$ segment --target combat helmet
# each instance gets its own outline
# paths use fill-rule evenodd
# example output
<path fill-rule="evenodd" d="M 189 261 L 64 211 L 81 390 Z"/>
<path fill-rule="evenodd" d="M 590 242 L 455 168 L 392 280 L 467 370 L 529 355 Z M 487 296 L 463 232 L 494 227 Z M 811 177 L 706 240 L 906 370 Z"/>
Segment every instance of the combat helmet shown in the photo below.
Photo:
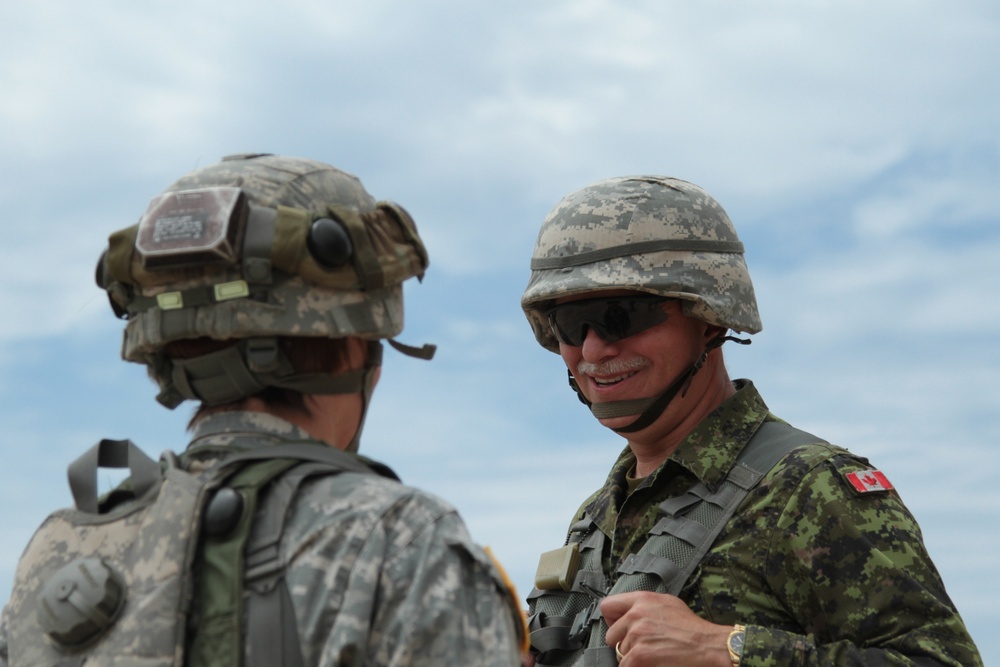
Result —
<path fill-rule="evenodd" d="M 429 259 L 412 218 L 402 207 L 390 202 L 376 202 L 354 175 L 312 160 L 263 154 L 234 155 L 184 176 L 152 199 L 137 224 L 113 233 L 97 267 L 97 283 L 106 290 L 115 313 L 126 320 L 122 358 L 149 366 L 161 389 L 158 400 L 171 409 L 187 398 L 212 406 L 237 400 L 271 386 L 311 393 L 353 393 L 371 382 L 371 367 L 360 377 L 295 373 L 276 342 L 279 337 L 358 337 L 369 341 L 371 364 L 379 364 L 382 338 L 406 353 L 430 358 L 434 347 L 410 348 L 392 340 L 403 328 L 402 283 L 410 277 L 422 278 Z M 184 360 L 168 358 L 163 349 L 173 341 L 200 338 L 238 341 L 219 352 Z"/>
<path fill-rule="evenodd" d="M 520 302 L 538 342 L 547 349 L 558 353 L 558 346 L 546 314 L 558 298 L 604 290 L 626 289 L 682 300 L 685 314 L 725 329 L 753 334 L 762 329 L 752 282 L 743 255 L 743 246 L 732 223 L 722 206 L 702 188 L 680 179 L 657 176 L 615 177 L 594 183 L 564 197 L 546 217 L 538 236 L 531 262 L 531 277 Z M 631 432 L 651 423 L 703 362 L 705 356 L 677 381 L 670 397 L 589 406 L 600 417 L 644 413 L 639 421 L 618 431 Z M 723 335 L 714 345 L 738 338 Z M 571 375 L 571 384 L 585 403 L 590 404 L 577 389 Z"/>

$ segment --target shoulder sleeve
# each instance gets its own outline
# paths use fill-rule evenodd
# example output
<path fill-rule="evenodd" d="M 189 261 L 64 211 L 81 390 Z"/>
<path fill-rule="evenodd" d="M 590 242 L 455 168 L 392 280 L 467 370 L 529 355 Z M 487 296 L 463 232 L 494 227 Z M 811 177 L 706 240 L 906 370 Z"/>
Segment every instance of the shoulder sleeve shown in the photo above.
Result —
<path fill-rule="evenodd" d="M 518 605 L 495 565 L 483 549 L 472 541 L 462 521 L 453 509 L 440 507 L 431 521 L 422 509 L 409 516 L 399 516 L 407 525 L 405 541 L 396 543 L 383 564 L 379 586 L 384 601 L 376 611 L 372 635 L 377 665 L 432 665 L 453 664 L 495 666 L 517 665 L 520 659 L 522 627 Z M 420 505 L 428 499 L 417 497 L 409 502 Z"/>
<path fill-rule="evenodd" d="M 486 553 L 473 542 L 454 508 L 433 496 L 411 488 L 361 475 L 344 475 L 332 480 L 322 479 L 302 492 L 282 540 L 289 564 L 286 579 L 297 616 L 306 664 L 329 666 L 363 663 L 372 667 L 427 667 L 452 664 L 494 667 L 518 665 L 521 653 L 512 597 Z"/>
<path fill-rule="evenodd" d="M 767 580 L 778 598 L 808 634 L 802 635 L 760 627 L 748 628 L 744 662 L 750 667 L 767 664 L 810 665 L 861 664 L 982 665 L 977 651 L 924 546 L 917 523 L 885 476 L 875 475 L 867 462 L 833 447 L 812 447 L 793 453 L 774 470 L 774 485 L 790 485 L 788 499 L 773 530 L 767 558 Z M 858 486 L 859 476 L 870 481 Z"/>

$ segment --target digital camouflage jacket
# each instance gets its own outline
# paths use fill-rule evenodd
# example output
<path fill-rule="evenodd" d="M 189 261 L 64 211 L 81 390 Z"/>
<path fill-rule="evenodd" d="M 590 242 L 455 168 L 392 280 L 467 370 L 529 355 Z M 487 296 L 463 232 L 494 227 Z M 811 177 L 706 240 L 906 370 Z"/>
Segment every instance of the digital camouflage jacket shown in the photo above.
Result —
<path fill-rule="evenodd" d="M 280 561 L 286 564 L 285 578 L 292 600 L 305 665 L 323 667 L 362 665 L 367 667 L 461 665 L 511 667 L 520 663 L 515 604 L 494 562 L 472 540 L 454 508 L 434 496 L 377 475 L 346 472 L 336 475 L 317 476 L 304 481 L 295 497 L 280 542 Z M 279 418 L 255 412 L 222 412 L 199 421 L 187 454 L 193 458 L 192 472 L 234 452 L 311 439 L 303 430 Z M 7 632 L 6 618 L 0 628 L 0 667 L 7 663 Z M 190 629 L 197 634 L 197 618 Z"/>
<path fill-rule="evenodd" d="M 788 454 L 749 492 L 679 595 L 701 617 L 718 624 L 747 625 L 742 667 L 845 665 L 982 665 L 982 660 L 924 546 L 919 526 L 885 477 L 860 476 L 874 482 L 857 491 L 852 473 L 872 470 L 867 461 L 839 447 L 824 443 L 804 446 Z M 737 381 L 738 392 L 698 425 L 661 467 L 645 479 L 627 496 L 627 475 L 636 461 L 627 447 L 618 458 L 603 487 L 584 503 L 571 524 L 588 514 L 606 536 L 603 563 L 604 575 L 610 577 L 627 556 L 640 550 L 658 517 L 659 503 L 682 494 L 699 480 L 712 487 L 722 481 L 738 454 L 764 420 L 775 420 L 751 382 Z M 558 663 L 575 665 L 576 659 L 564 657 Z"/>

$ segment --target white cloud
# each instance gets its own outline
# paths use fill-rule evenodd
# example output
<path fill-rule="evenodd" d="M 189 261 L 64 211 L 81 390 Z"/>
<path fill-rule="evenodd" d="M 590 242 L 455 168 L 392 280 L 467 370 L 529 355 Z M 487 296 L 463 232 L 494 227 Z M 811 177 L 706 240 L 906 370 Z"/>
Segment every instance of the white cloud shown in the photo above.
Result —
<path fill-rule="evenodd" d="M 366 435 L 374 454 L 400 466 L 405 478 L 456 502 L 479 541 L 492 543 L 522 588 L 527 586 L 539 551 L 561 541 L 569 513 L 602 479 L 620 441 L 600 430 L 568 391 L 558 359 L 538 349 L 517 307 L 532 244 L 543 215 L 563 194 L 598 178 L 627 173 L 670 173 L 703 184 L 727 206 L 749 247 L 766 329 L 751 349 L 727 352 L 731 364 L 755 378 L 779 415 L 867 454 L 886 466 L 922 521 L 935 557 L 988 658 L 1000 653 L 988 630 L 997 618 L 986 587 L 996 540 L 981 537 L 981 524 L 997 521 L 993 445 L 999 432 L 992 384 L 1000 362 L 990 346 L 1000 320 L 997 231 L 1000 97 L 992 83 L 1000 56 L 1000 16 L 992 4 L 922 0 L 822 3 L 776 0 L 620 3 L 602 0 L 484 5 L 453 2 L 250 2 L 238 12 L 222 2 L 70 5 L 46 0 L 0 7 L 0 166 L 0 231 L 0 391 L 6 443 L 36 453 L 28 465 L 53 485 L 25 484 L 20 464 L 0 473 L 5 502 L 4 532 L 19 544 L 0 553 L 0 571 L 8 573 L 29 527 L 47 510 L 69 455 L 101 435 L 132 435 L 151 451 L 183 442 L 183 414 L 160 414 L 150 382 L 117 359 L 118 326 L 92 281 L 93 266 L 109 232 L 133 222 L 150 196 L 183 173 L 230 152 L 259 149 L 317 157 L 356 172 L 376 195 L 394 198 L 413 212 L 432 252 L 432 269 L 424 285 L 410 291 L 406 342 L 441 342 L 439 358 L 427 366 L 390 354 Z"/>

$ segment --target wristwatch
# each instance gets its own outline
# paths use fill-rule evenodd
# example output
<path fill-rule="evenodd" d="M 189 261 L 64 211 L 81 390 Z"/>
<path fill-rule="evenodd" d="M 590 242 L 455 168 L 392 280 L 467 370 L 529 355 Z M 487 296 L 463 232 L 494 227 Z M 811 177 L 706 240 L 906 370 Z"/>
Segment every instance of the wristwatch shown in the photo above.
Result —
<path fill-rule="evenodd" d="M 745 626 L 737 624 L 730 633 L 727 640 L 727 646 L 732 663 L 732 667 L 739 667 L 744 647 L 745 639 Z"/>

